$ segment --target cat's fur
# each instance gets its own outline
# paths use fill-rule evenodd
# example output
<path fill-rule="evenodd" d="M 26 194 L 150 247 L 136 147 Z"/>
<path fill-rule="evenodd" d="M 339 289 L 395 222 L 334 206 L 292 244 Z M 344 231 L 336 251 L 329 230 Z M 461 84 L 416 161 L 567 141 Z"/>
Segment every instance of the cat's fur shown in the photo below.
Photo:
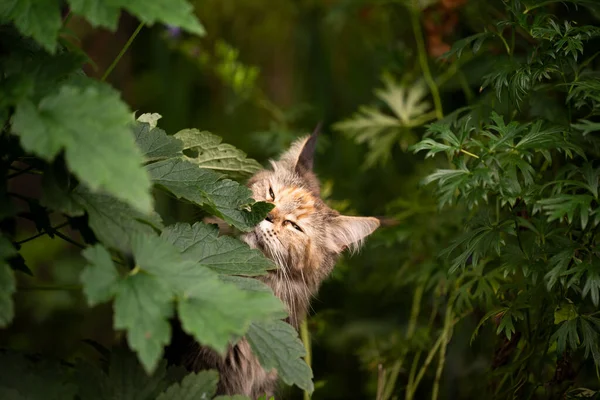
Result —
<path fill-rule="evenodd" d="M 305 317 L 311 296 L 316 293 L 322 281 L 330 274 L 339 255 L 346 249 L 357 250 L 365 238 L 380 225 L 376 218 L 343 216 L 326 205 L 320 198 L 320 183 L 312 171 L 317 132 L 297 141 L 276 161 L 271 161 L 272 169 L 259 171 L 248 181 L 254 200 L 272 202 L 275 206 L 266 219 L 256 226 L 254 230 L 240 237 L 251 247 L 258 249 L 277 264 L 278 269 L 261 278 L 286 305 L 290 316 L 288 320 L 296 329 Z M 266 372 L 253 354 L 247 341 L 242 338 L 236 345 L 231 347 L 224 358 L 209 348 L 203 347 L 188 353 L 185 362 L 192 370 L 217 369 L 220 375 L 218 394 L 242 394 L 255 398 L 266 394 L 267 398 L 273 394 L 277 383 L 276 371 Z"/>

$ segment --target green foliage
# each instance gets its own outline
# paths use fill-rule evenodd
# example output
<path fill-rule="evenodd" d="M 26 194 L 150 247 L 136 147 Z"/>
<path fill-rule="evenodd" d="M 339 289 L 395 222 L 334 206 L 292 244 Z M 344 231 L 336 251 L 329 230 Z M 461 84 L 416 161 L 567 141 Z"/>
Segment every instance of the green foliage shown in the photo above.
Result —
<path fill-rule="evenodd" d="M 105 359 L 100 362 L 52 363 L 8 353 L 0 355 L 2 398 L 168 399 L 213 398 L 219 377 L 214 370 L 183 376 L 179 369 L 166 369 L 162 350 L 172 339 L 170 319 L 178 317 L 184 330 L 202 344 L 222 353 L 244 335 L 254 335 L 257 326 L 277 327 L 272 336 L 277 342 L 255 345 L 255 352 L 266 369 L 278 368 L 285 382 L 312 390 L 312 372 L 303 359 L 304 353 L 295 329 L 280 320 L 288 316 L 283 305 L 267 286 L 254 278 L 276 267 L 261 252 L 232 237 L 218 237 L 217 227 L 198 222 L 166 225 L 156 206 L 157 188 L 184 201 L 204 214 L 216 216 L 243 232 L 251 230 L 273 206 L 252 199 L 250 190 L 233 179 L 246 178 L 260 169 L 260 164 L 209 132 L 189 128 L 171 136 L 157 126 L 160 114 L 143 114 L 136 120 L 118 92 L 105 83 L 85 77 L 81 69 L 88 59 L 80 49 L 58 37 L 63 30 L 57 1 L 30 2 L 26 0 L 11 0 L 0 5 L 0 45 L 5 51 L 0 59 L 0 76 L 2 131 L 0 135 L 0 169 L 6 181 L 0 190 L 3 204 L 0 243 L 0 327 L 5 327 L 15 321 L 13 298 L 21 272 L 33 274 L 21 253 L 22 246 L 45 235 L 62 239 L 83 250 L 75 263 L 80 267 L 80 287 L 89 307 L 112 303 L 113 329 L 118 336 L 123 330 L 128 346 L 138 357 L 124 356 L 117 350 L 110 352 L 96 344 Z M 72 0 L 70 12 L 86 18 L 92 25 L 115 29 L 122 8 L 148 25 L 161 21 L 200 35 L 204 31 L 185 0 L 120 1 Z M 17 191 L 11 185 L 13 178 L 41 174 L 39 197 Z M 39 234 L 19 240 L 13 227 L 17 218 L 30 218 Z M 27 211 L 4 207 L 6 195 L 25 204 Z M 62 272 L 47 253 L 51 272 Z"/>
<path fill-rule="evenodd" d="M 156 22 L 160 22 L 182 27 L 192 33 L 202 35 L 204 31 L 203 27 L 192 13 L 192 6 L 185 0 L 155 0 L 151 2 L 136 1 L 123 1 L 119 0 L 107 2 L 100 0 L 69 0 L 72 12 L 86 18 L 95 26 L 103 26 L 114 31 L 122 8 L 136 16 L 143 22 L 150 25 Z M 30 36 L 44 46 L 46 50 L 54 53 L 57 49 L 59 33 L 61 28 L 60 7 L 61 3 L 57 0 L 7 0 L 0 5 L 0 21 L 13 22 L 22 34 Z"/>
<path fill-rule="evenodd" d="M 598 152 L 598 31 L 594 2 L 584 2 L 524 1 L 515 0 L 467 7 L 471 17 L 484 11 L 480 23 L 467 17 L 473 36 L 459 37 L 443 58 L 446 64 L 419 66 L 435 101 L 435 89 L 441 90 L 446 115 L 422 128 L 427 118 L 411 126 L 415 139 L 410 148 L 420 159 L 393 160 L 394 150 L 401 118 L 387 96 L 382 98 L 399 120 L 371 108 L 335 126 L 359 143 L 369 143 L 369 155 L 389 168 L 410 165 L 422 186 L 389 180 L 386 185 L 399 185 L 403 191 L 388 207 L 400 221 L 380 246 L 404 252 L 406 260 L 390 276 L 397 284 L 380 284 L 388 290 L 409 290 L 413 295 L 413 306 L 405 333 L 367 331 L 363 340 L 363 362 L 377 377 L 377 399 L 386 399 L 401 393 L 407 400 L 431 394 L 431 398 L 570 398 L 597 393 L 577 385 L 597 385 L 597 371 L 600 366 L 597 308 L 600 301 L 600 255 L 598 251 L 600 169 L 597 164 Z M 466 379 L 452 389 L 451 373 L 457 354 L 449 351 L 475 352 L 478 357 L 460 356 L 464 363 L 481 362 L 481 371 L 464 372 Z M 469 351 L 461 347 L 465 331 L 473 332 Z M 575 12 L 573 4 L 590 5 L 590 16 Z M 424 15 L 430 41 L 434 39 L 432 16 Z M 397 264 L 398 256 L 375 255 L 373 251 L 369 256 Z M 425 344 L 412 339 L 418 333 L 426 337 Z M 468 104 L 447 101 L 464 97 Z M 416 108 L 416 118 L 429 110 Z M 447 337 L 453 337 L 446 350 Z"/>
<path fill-rule="evenodd" d="M 390 108 L 394 116 L 387 115 L 375 107 L 363 106 L 352 118 L 336 123 L 334 128 L 346 134 L 358 143 L 367 143 L 370 149 L 365 163 L 365 167 L 373 167 L 376 163 L 387 161 L 389 152 L 397 142 L 405 151 L 416 139 L 411 129 L 422 125 L 433 118 L 434 112 L 430 111 L 432 105 L 424 99 L 427 94 L 426 86 L 420 81 L 410 86 L 401 85 L 397 83 L 389 76 L 384 77 L 385 88 L 376 90 L 374 94 Z"/>
<path fill-rule="evenodd" d="M 294 384 L 309 392 L 314 390 L 312 379 L 312 373 L 309 367 L 301 359 L 306 353 L 302 343 L 294 336 L 293 328 L 289 325 L 281 321 L 275 320 L 253 323 L 248 332 L 247 338 L 253 350 L 257 355 L 262 365 L 268 370 L 274 368 L 279 372 L 282 380 L 288 384 Z"/>
<path fill-rule="evenodd" d="M 228 144 L 221 144 L 222 139 L 210 132 L 186 129 L 175 134 L 174 137 L 183 142 L 183 149 L 188 151 L 193 157 L 187 157 L 185 158 L 203 168 L 211 169 L 242 178 L 248 177 L 262 168 L 255 160 L 247 158 L 245 153 Z"/>
<path fill-rule="evenodd" d="M 70 169 L 78 178 L 94 191 L 101 189 L 131 204 L 142 211 L 147 212 L 151 209 L 150 182 L 148 175 L 142 168 L 143 159 L 132 138 L 128 126 L 131 121 L 128 107 L 120 101 L 118 92 L 90 80 L 80 87 L 68 84 L 62 85 L 56 94 L 44 97 L 37 106 L 28 100 L 17 104 L 12 127 L 15 134 L 19 135 L 23 149 L 51 162 L 61 150 L 65 150 L 65 158 Z"/>

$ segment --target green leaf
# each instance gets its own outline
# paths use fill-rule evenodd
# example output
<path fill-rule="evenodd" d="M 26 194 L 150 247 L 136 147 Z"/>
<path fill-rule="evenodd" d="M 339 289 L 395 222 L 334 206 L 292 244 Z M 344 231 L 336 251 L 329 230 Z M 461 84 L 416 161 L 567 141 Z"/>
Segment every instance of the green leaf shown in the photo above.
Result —
<path fill-rule="evenodd" d="M 58 33 L 62 23 L 60 15 L 60 2 L 56 0 L 3 0 L 0 4 L 0 19 L 6 18 L 13 22 L 17 28 L 23 35 L 32 37 L 46 49 L 53 53 L 56 49 Z"/>
<path fill-rule="evenodd" d="M 218 228 L 213 225 L 208 225 L 198 222 L 192 225 L 181 223 L 166 227 L 161 234 L 162 238 L 180 250 L 185 257 L 222 274 L 253 276 L 266 274 L 268 270 L 276 268 L 272 261 L 263 256 L 259 250 L 251 249 L 244 243 L 234 238 L 226 236 L 219 237 Z"/>
<path fill-rule="evenodd" d="M 412 133 L 411 129 L 422 125 L 435 117 L 435 112 L 431 111 L 431 104 L 425 100 L 427 93 L 426 86 L 421 82 L 417 82 L 410 86 L 398 84 L 389 76 L 384 76 L 385 87 L 375 91 L 376 96 L 386 104 L 393 113 L 392 117 L 375 107 L 363 106 L 350 118 L 337 123 L 333 126 L 335 130 L 340 131 L 351 137 L 358 143 L 368 143 L 370 150 L 364 165 L 368 167 L 384 162 L 388 159 L 393 146 L 399 143 L 401 147 L 405 150 L 416 141 L 416 136 Z"/>
<path fill-rule="evenodd" d="M 515 332 L 514 321 L 521 320 L 525 318 L 524 314 L 520 310 L 512 309 L 508 309 L 502 316 L 498 325 L 496 333 L 499 334 L 503 332 L 508 339 L 510 340 L 512 336 Z"/>
<path fill-rule="evenodd" d="M 147 173 L 142 166 L 143 159 L 133 140 L 130 130 L 131 116 L 127 106 L 121 101 L 118 93 L 107 85 L 87 80 L 81 85 L 63 84 L 58 92 L 47 96 L 37 105 L 26 99 L 17 105 L 13 122 L 13 132 L 20 136 L 23 148 L 49 161 L 53 160 L 63 149 L 67 163 L 74 174 L 90 187 L 92 191 L 104 190 L 118 198 L 127 202 L 143 212 L 148 212 L 152 209 L 151 184 Z"/>
<path fill-rule="evenodd" d="M 578 313 L 576 308 L 573 303 L 563 303 L 555 309 L 554 316 L 554 324 L 558 325 L 559 324 L 565 321 L 569 321 L 574 319 L 578 317 Z"/>
<path fill-rule="evenodd" d="M 245 334 L 252 321 L 262 320 L 286 316 L 283 305 L 272 293 L 243 291 L 232 285 L 221 282 L 215 275 L 206 269 L 198 268 L 198 273 L 202 271 L 204 276 L 198 274 L 196 280 L 186 293 L 185 297 L 178 302 L 178 310 L 182 325 L 186 332 L 193 335 L 200 343 L 210 346 L 222 354 L 224 354 L 230 341 L 234 338 Z"/>
<path fill-rule="evenodd" d="M 205 30 L 195 15 L 193 6 L 187 0 L 154 0 L 150 1 L 138 0 L 119 0 L 123 5 L 124 8 L 144 22 L 150 25 L 156 22 L 161 22 L 165 24 L 180 27 L 190 32 L 201 36 L 205 34 Z"/>
<path fill-rule="evenodd" d="M 267 322 L 253 323 L 250 328 L 246 337 L 251 346 L 254 353 L 258 358 L 262 366 L 268 371 L 275 368 L 283 381 L 289 385 L 294 384 L 306 391 L 313 392 L 314 388 L 312 380 L 312 372 L 310 368 L 301 357 L 305 356 L 305 349 L 298 337 L 297 332 L 288 324 L 282 321 L 277 320 Z"/>
<path fill-rule="evenodd" d="M 447 52 L 443 54 L 440 58 L 446 59 L 454 55 L 458 58 L 460 58 L 464 50 L 468 48 L 472 47 L 473 55 L 477 53 L 481 47 L 484 41 L 495 35 L 491 32 L 481 32 L 465 38 L 458 40 L 453 44 L 451 49 Z"/>
<path fill-rule="evenodd" d="M 13 272 L 8 263 L 7 259 L 16 255 L 18 253 L 9 240 L 2 236 L 0 236 L 0 328 L 8 326 L 14 317 L 14 307 L 12 298 L 13 294 L 16 290 L 16 285 Z"/>
<path fill-rule="evenodd" d="M 553 334 L 551 338 L 551 342 L 556 341 L 557 343 L 557 352 L 560 354 L 564 353 L 567 348 L 567 343 L 572 350 L 576 350 L 579 346 L 580 342 L 579 336 L 577 330 L 577 326 L 578 318 L 574 319 L 568 320 L 562 323 L 557 331 Z"/>
<path fill-rule="evenodd" d="M 154 212 L 150 214 L 144 214 L 132 208 L 127 204 L 118 200 L 111 196 L 103 194 L 96 194 L 83 187 L 79 186 L 71 195 L 73 200 L 88 213 L 89 221 L 90 226 L 99 240 L 109 247 L 121 250 L 128 250 L 133 235 L 140 233 L 151 233 L 162 228 L 162 222 L 159 215 Z"/>
<path fill-rule="evenodd" d="M 155 369 L 162 353 L 164 345 L 168 343 L 171 336 L 171 331 L 168 319 L 173 315 L 173 302 L 174 294 L 164 278 L 147 273 L 138 266 L 123 278 L 119 278 L 113 262 L 110 258 L 108 251 L 99 245 L 92 248 L 85 250 L 83 254 L 90 263 L 84 270 L 81 277 L 88 303 L 93 304 L 108 300 L 114 296 L 114 328 L 127 330 L 127 338 L 130 348 L 136 351 L 145 370 L 149 373 Z M 151 240 L 152 236 L 135 235 L 133 244 Z M 179 261 L 177 251 L 173 249 L 174 260 L 169 264 L 160 267 L 166 269 Z M 134 246 L 134 253 L 137 262 L 136 248 Z M 142 254 L 142 262 L 146 255 Z"/>
<path fill-rule="evenodd" d="M 249 231 L 266 216 L 273 206 L 263 202 L 256 202 L 252 199 L 250 190 L 234 181 L 226 179 L 220 179 L 219 175 L 212 171 L 201 168 L 186 160 L 180 159 L 169 159 L 148 165 L 147 168 L 153 181 L 168 190 L 176 196 L 192 202 L 221 218 L 228 223 L 243 231 Z"/>
<path fill-rule="evenodd" d="M 217 372 L 213 370 L 209 370 L 207 371 L 201 371 L 197 373 L 192 373 L 183 378 L 182 383 L 175 383 L 157 397 L 156 400 L 186 400 L 209 399 L 216 393 L 217 385 L 219 380 L 219 376 Z"/>
<path fill-rule="evenodd" d="M 70 400 L 75 398 L 77 387 L 72 380 L 70 372 L 63 363 L 47 359 L 31 359 L 12 351 L 4 350 L 0 352 L 0 395 L 10 393 L 10 397 L 0 397 L 7 400 Z"/>
<path fill-rule="evenodd" d="M 117 283 L 119 276 L 111 258 L 110 254 L 102 245 L 96 245 L 82 250 L 82 254 L 89 263 L 84 269 L 81 275 L 81 279 L 83 286 L 83 290 L 90 306 L 109 301 L 115 294 Z"/>
<path fill-rule="evenodd" d="M 137 17 L 142 21 L 149 25 L 159 22 L 183 28 L 191 33 L 202 35 L 206 32 L 194 14 L 194 8 L 185 0 L 154 0 L 150 1 L 136 0 L 69 0 L 73 11 L 85 17 L 91 22 L 93 26 L 102 26 L 114 31 L 116 29 L 121 8 L 125 9 Z"/>
<path fill-rule="evenodd" d="M 598 343 L 600 339 L 600 336 L 597 330 L 598 329 L 594 329 L 594 322 L 593 317 L 585 317 L 580 318 L 579 321 L 581 328 L 583 340 L 583 345 L 585 349 L 584 357 L 588 358 L 589 354 L 591 353 L 593 357 L 594 361 L 597 366 L 600 365 L 600 351 Z"/>
<path fill-rule="evenodd" d="M 181 141 L 172 136 L 168 136 L 164 131 L 151 124 L 141 121 L 149 118 L 150 114 L 143 114 L 138 119 L 134 128 L 134 135 L 137 144 L 147 161 L 153 161 L 182 156 L 183 145 Z"/>
<path fill-rule="evenodd" d="M 589 292 L 593 303 L 596 308 L 599 304 L 600 292 L 600 275 L 595 271 L 589 272 L 587 277 L 586 282 L 582 290 L 582 297 L 585 298 Z"/>
<path fill-rule="evenodd" d="M 231 340 L 244 335 L 252 321 L 286 317 L 283 304 L 269 291 L 259 291 L 241 290 L 233 284 L 223 282 L 218 275 L 195 260 L 184 257 L 177 248 L 167 241 L 154 235 L 135 234 L 130 241 L 136 267 L 125 277 L 119 277 L 107 251 L 99 245 L 85 251 L 84 255 L 92 265 L 86 267 L 82 275 L 82 282 L 89 303 L 94 304 L 108 300 L 114 295 L 115 329 L 126 329 L 129 346 L 136 351 L 145 369 L 152 372 L 171 334 L 168 319 L 172 315 L 174 299 L 178 302 L 178 312 L 184 330 L 201 343 L 224 353 Z"/>
<path fill-rule="evenodd" d="M 108 367 L 106 372 L 90 364 L 80 362 L 75 371 L 79 389 L 79 398 L 87 400 L 111 400 L 118 399 L 141 400 L 154 399 L 169 386 L 169 384 L 180 379 L 180 372 L 173 368 L 167 369 L 165 360 L 161 361 L 154 372 L 150 376 L 141 366 L 134 353 L 118 348 L 114 348 L 109 354 Z"/>
<path fill-rule="evenodd" d="M 115 31 L 118 25 L 118 21 L 120 14 L 120 6 L 119 1 L 93 0 L 68 0 L 71 7 L 71 11 L 86 18 L 93 27 L 101 26 L 107 28 L 111 31 Z"/>
<path fill-rule="evenodd" d="M 251 176 L 263 167 L 256 161 L 247 157 L 245 153 L 231 145 L 222 143 L 222 138 L 206 131 L 200 131 L 196 129 L 185 129 L 178 132 L 173 136 L 182 141 L 186 155 L 186 159 L 202 168 L 212 169 L 212 170 L 223 173 L 234 178 L 245 178 Z"/>
<path fill-rule="evenodd" d="M 587 225 L 591 208 L 591 204 L 594 199 L 593 196 L 585 194 L 559 194 L 551 198 L 538 201 L 548 217 L 548 221 L 559 220 L 566 216 L 568 223 L 572 223 L 574 216 L 579 214 L 581 222 L 581 227 L 585 228 Z"/>
<path fill-rule="evenodd" d="M 575 129 L 581 131 L 584 136 L 589 134 L 590 133 L 600 131 L 600 122 L 595 122 L 587 120 L 581 119 L 583 120 L 579 120 L 579 123 L 570 125 Z"/>
<path fill-rule="evenodd" d="M 127 340 L 130 348 L 136 351 L 140 360 L 146 371 L 150 373 L 155 369 L 163 351 L 163 347 L 168 344 L 171 337 L 171 330 L 168 320 L 173 314 L 173 294 L 169 287 L 158 277 L 142 273 L 138 273 L 129 276 L 118 283 L 114 306 L 114 328 L 119 329 L 125 329 L 127 333 Z"/>

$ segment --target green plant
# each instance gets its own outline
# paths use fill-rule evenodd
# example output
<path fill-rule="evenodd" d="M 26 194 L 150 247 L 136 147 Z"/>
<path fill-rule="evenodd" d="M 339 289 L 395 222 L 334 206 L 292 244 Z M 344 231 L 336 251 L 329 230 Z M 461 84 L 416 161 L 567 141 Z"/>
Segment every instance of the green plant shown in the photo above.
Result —
<path fill-rule="evenodd" d="M 42 290 L 81 290 L 90 306 L 112 301 L 114 329 L 125 333 L 127 343 L 141 365 L 133 358 L 108 353 L 96 344 L 106 365 L 79 362 L 66 364 L 40 361 L 10 352 L 2 353 L 0 392 L 12 398 L 114 398 L 139 390 L 135 398 L 194 398 L 214 395 L 218 376 L 213 370 L 183 377 L 181 371 L 166 368 L 161 361 L 163 349 L 171 338 L 170 318 L 178 317 L 185 331 L 202 343 L 224 353 L 228 344 L 245 335 L 265 369 L 276 368 L 284 382 L 312 391 L 312 372 L 302 358 L 306 354 L 295 330 L 281 320 L 286 316 L 282 303 L 256 277 L 275 267 L 268 259 L 235 238 L 218 237 L 216 227 L 199 222 L 166 225 L 155 209 L 154 189 L 200 209 L 203 214 L 217 216 L 241 231 L 250 231 L 273 206 L 252 200 L 250 190 L 233 179 L 246 178 L 261 167 L 257 162 L 211 133 L 188 128 L 170 136 L 157 126 L 159 114 L 144 114 L 136 119 L 117 91 L 106 83 L 87 78 L 80 69 L 90 59 L 65 38 L 69 33 L 60 17 L 60 2 L 17 0 L 0 4 L 0 94 L 0 123 L 0 170 L 5 180 L 0 189 L 2 230 L 0 234 L 0 327 L 7 327 L 15 316 L 13 301 L 19 274 L 32 274 L 19 252 L 22 245 L 47 235 L 81 248 L 81 287 L 38 287 Z M 193 34 L 203 34 L 203 29 L 186 0 L 87 2 L 70 0 L 71 14 L 86 18 L 93 25 L 115 30 L 121 7 L 140 19 L 141 23 L 101 80 L 106 78 L 144 25 L 159 22 L 181 27 Z M 42 196 L 34 197 L 13 190 L 12 181 L 30 174 L 41 175 Z M 15 223 L 19 218 L 33 221 L 39 233 L 23 239 L 16 238 Z M 280 345 L 277 351 L 267 344 L 275 341 Z M 33 285 L 23 289 L 37 290 Z"/>
<path fill-rule="evenodd" d="M 479 77 L 480 94 L 466 107 L 455 109 L 424 128 L 422 140 L 410 147 L 413 151 L 435 159 L 436 170 L 421 181 L 428 187 L 413 189 L 415 201 L 398 201 L 389 207 L 403 222 L 426 224 L 421 238 L 416 228 L 398 227 L 397 232 L 409 231 L 415 242 L 414 255 L 424 248 L 426 253 L 416 260 L 407 261 L 399 274 L 406 284 L 416 285 L 413 311 L 403 344 L 391 344 L 383 340 L 363 347 L 364 360 L 379 360 L 379 398 L 392 398 L 389 382 L 408 399 L 414 398 L 419 382 L 428 374 L 432 382 L 430 396 L 438 399 L 447 346 L 459 321 L 477 318 L 471 342 L 484 341 L 493 348 L 485 360 L 485 378 L 463 391 L 487 398 L 572 398 L 597 395 L 600 362 L 600 321 L 597 310 L 600 299 L 600 257 L 597 233 L 600 225 L 598 148 L 600 79 L 597 58 L 599 30 L 593 12 L 582 17 L 575 5 L 587 5 L 594 12 L 595 2 L 503 1 L 503 12 L 491 5 L 486 8 L 494 17 L 482 16 L 485 31 L 457 41 L 438 67 L 438 82 L 445 82 L 445 76 L 494 56 Z M 399 124 L 394 123 L 367 129 L 371 154 L 378 160 L 397 143 L 404 147 Z M 359 144 L 367 136 L 354 133 L 356 125 L 367 120 L 358 118 L 338 124 L 339 129 L 351 135 Z M 392 117 L 376 110 L 370 110 L 369 121 L 392 121 Z M 444 296 L 429 303 L 422 291 Z M 422 328 L 424 339 L 413 341 L 413 331 Z M 440 208 L 439 215 L 430 206 L 433 199 L 434 195 Z M 419 315 L 429 307 L 432 315 L 427 319 Z M 431 168 L 430 160 L 425 160 L 421 172 Z M 494 330 L 484 335 L 480 332 L 491 324 Z M 423 219 L 437 221 L 438 225 L 423 223 Z M 409 241 L 402 235 L 398 243 Z"/>

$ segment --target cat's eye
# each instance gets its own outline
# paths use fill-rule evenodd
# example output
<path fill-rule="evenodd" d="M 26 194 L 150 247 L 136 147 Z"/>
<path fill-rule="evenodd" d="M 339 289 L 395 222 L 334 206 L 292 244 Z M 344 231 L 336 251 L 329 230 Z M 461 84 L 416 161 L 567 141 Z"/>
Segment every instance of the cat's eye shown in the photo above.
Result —
<path fill-rule="evenodd" d="M 275 196 L 273 191 L 271 187 L 269 187 L 269 195 L 270 195 L 272 200 L 275 200 Z"/>
<path fill-rule="evenodd" d="M 295 229 L 301 232 L 305 232 L 302 229 L 302 228 L 292 221 L 287 220 L 286 222 L 289 224 Z"/>

